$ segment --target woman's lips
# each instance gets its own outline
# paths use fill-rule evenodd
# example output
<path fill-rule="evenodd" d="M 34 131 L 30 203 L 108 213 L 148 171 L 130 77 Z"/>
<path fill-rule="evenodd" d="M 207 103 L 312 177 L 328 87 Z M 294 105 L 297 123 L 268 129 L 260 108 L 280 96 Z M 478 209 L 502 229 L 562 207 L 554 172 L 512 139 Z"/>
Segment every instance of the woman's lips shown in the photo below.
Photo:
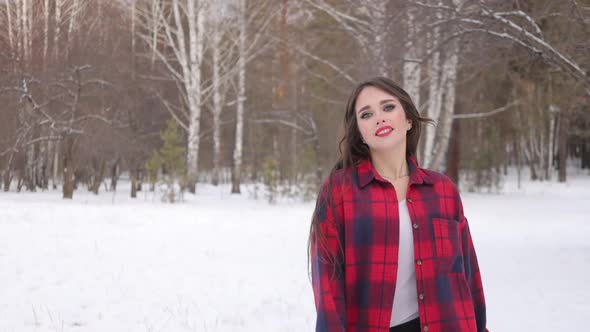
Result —
<path fill-rule="evenodd" d="M 382 137 L 388 136 L 392 131 L 393 133 L 393 128 L 390 126 L 384 126 L 380 128 L 375 132 L 376 137 L 377 136 Z"/>

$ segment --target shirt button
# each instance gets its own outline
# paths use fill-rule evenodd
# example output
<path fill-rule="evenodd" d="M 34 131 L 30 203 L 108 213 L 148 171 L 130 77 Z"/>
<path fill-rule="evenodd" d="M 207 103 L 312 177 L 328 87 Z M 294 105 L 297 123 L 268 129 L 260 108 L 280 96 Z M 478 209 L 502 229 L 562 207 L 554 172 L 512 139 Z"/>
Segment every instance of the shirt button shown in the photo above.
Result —
<path fill-rule="evenodd" d="M 412 203 L 412 199 L 410 197 L 406 197 L 408 198 L 406 199 L 408 203 Z"/>
<path fill-rule="evenodd" d="M 428 326 L 424 326 L 423 330 L 426 332 L 428 331 Z"/>
<path fill-rule="evenodd" d="M 422 292 L 420 295 L 419 293 L 419 299 L 422 300 L 424 299 L 424 296 Z"/>
<path fill-rule="evenodd" d="M 418 259 L 417 262 L 418 265 L 422 265 L 422 260 L 420 259 Z"/>
<path fill-rule="evenodd" d="M 413 226 L 416 230 L 418 227 L 419 227 L 417 223 L 414 223 Z"/>

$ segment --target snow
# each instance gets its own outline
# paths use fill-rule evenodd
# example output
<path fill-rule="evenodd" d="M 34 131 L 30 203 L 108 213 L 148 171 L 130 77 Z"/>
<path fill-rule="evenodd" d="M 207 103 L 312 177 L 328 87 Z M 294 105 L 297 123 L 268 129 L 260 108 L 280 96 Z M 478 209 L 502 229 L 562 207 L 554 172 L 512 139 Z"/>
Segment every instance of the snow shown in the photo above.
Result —
<path fill-rule="evenodd" d="M 102 192 L 97 196 L 79 189 L 71 201 L 62 200 L 59 191 L 30 193 L 0 192 L 0 331 L 304 331 L 312 331 L 315 317 L 312 291 L 307 272 L 307 238 L 313 202 L 304 203 L 284 199 L 275 206 L 253 198 L 247 193 L 253 187 L 245 187 L 243 196 L 230 195 L 230 184 L 217 187 L 199 183 L 196 195 L 186 194 L 186 201 L 175 204 L 162 203 L 150 193 L 141 193 L 136 201 L 128 198 L 128 183 L 122 182 L 116 194 Z M 479 258 L 488 308 L 488 326 L 491 331 L 565 331 L 584 327 L 590 310 L 590 246 L 587 241 L 590 237 L 590 175 L 581 173 L 570 176 L 568 183 L 523 181 L 523 189 L 517 189 L 514 176 L 510 176 L 500 193 L 492 194 L 462 192 L 463 202 Z"/>

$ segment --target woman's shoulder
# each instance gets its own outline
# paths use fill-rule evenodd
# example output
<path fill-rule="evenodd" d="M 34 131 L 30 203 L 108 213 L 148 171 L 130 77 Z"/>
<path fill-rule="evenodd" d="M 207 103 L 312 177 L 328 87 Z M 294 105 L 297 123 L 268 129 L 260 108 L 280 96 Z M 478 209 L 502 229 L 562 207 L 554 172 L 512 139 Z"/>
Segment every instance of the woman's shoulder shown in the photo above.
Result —
<path fill-rule="evenodd" d="M 352 176 L 353 165 L 345 168 L 335 168 L 331 169 L 328 175 L 323 178 L 319 192 L 319 197 L 329 197 L 332 202 L 341 201 L 346 192 L 349 192 L 352 181 Z"/>
<path fill-rule="evenodd" d="M 420 169 L 423 171 L 433 180 L 433 188 L 439 198 L 445 202 L 445 206 L 447 206 L 446 214 L 447 212 L 447 219 L 461 220 L 463 213 L 463 205 L 461 196 L 459 190 L 458 185 L 449 177 L 446 174 L 427 169 Z"/>
<path fill-rule="evenodd" d="M 446 193 L 450 193 L 458 195 L 459 193 L 458 187 L 454 181 L 449 177 L 446 174 L 429 169 L 424 168 L 420 168 L 420 170 L 428 180 L 432 184 L 436 187 L 438 187 Z"/>
<path fill-rule="evenodd" d="M 344 166 L 341 164 L 336 164 L 330 171 L 328 175 L 324 178 L 323 183 L 325 185 L 329 184 L 343 185 L 347 183 L 353 175 L 356 170 L 357 165 L 350 165 Z"/>

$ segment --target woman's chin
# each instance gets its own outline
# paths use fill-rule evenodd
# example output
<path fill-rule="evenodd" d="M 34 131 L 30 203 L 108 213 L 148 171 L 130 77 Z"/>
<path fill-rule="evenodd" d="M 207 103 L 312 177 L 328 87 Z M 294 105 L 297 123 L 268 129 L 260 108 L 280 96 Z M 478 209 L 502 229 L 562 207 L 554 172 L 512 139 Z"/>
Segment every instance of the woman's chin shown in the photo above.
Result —
<path fill-rule="evenodd" d="M 394 151 L 403 147 L 405 148 L 403 144 L 403 143 L 382 142 L 381 143 L 375 144 L 371 146 L 370 145 L 370 150 L 374 152 L 381 152 Z"/>

